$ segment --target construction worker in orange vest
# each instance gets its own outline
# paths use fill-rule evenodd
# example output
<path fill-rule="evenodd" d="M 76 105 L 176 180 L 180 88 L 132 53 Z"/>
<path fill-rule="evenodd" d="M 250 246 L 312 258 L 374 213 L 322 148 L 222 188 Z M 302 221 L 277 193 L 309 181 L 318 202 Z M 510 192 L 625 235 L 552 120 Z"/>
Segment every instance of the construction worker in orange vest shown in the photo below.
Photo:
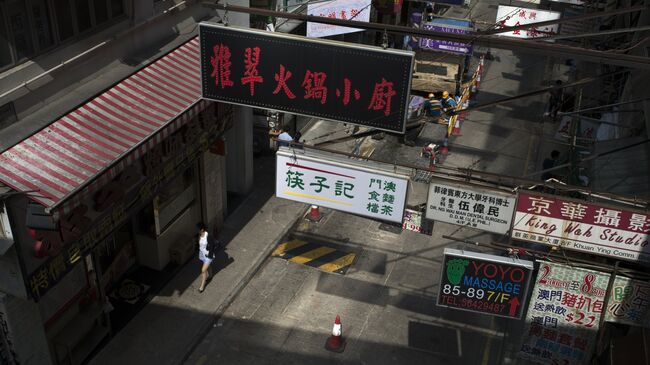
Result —
<path fill-rule="evenodd" d="M 444 91 L 442 95 L 443 98 L 442 102 L 444 107 L 445 112 L 449 109 L 455 109 L 457 105 L 457 104 L 454 98 L 450 95 L 448 91 Z"/>

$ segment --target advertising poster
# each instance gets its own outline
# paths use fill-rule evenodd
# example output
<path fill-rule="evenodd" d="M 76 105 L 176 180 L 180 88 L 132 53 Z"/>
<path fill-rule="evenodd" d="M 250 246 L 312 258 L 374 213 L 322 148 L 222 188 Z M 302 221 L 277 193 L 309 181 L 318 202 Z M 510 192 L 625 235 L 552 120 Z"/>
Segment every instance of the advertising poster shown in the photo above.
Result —
<path fill-rule="evenodd" d="M 516 199 L 514 195 L 464 184 L 454 181 L 433 179 L 429 187 L 426 216 L 427 219 L 480 229 L 486 231 L 503 234 L 509 232 Z"/>
<path fill-rule="evenodd" d="M 521 318 L 524 309 L 533 268 L 533 262 L 491 255 L 451 249 L 445 249 L 437 304 L 441 306 L 487 314 L 511 318 Z"/>
<path fill-rule="evenodd" d="M 362 165 L 354 165 L 350 162 L 343 163 L 331 161 L 315 156 L 307 156 L 300 154 L 294 154 L 288 150 L 281 150 L 277 153 L 276 188 L 276 196 L 282 198 L 320 206 L 387 221 L 402 223 L 408 187 L 408 177 L 381 171 L 374 171 Z"/>
<path fill-rule="evenodd" d="M 502 27 L 510 27 L 558 19 L 562 16 L 560 12 L 532 9 L 509 6 L 499 5 L 497 11 L 496 22 Z M 558 24 L 552 24 L 536 28 L 522 29 L 496 34 L 502 36 L 527 39 L 528 38 L 549 37 L 558 33 Z"/>
<path fill-rule="evenodd" d="M 201 23 L 199 29 L 201 60 L 202 97 L 211 100 L 260 108 L 265 108 L 324 119 L 349 123 L 400 133 L 404 132 L 407 115 L 414 56 L 414 52 L 340 42 L 247 28 Z"/>
<path fill-rule="evenodd" d="M 617 276 L 614 281 L 608 302 L 607 311 L 605 315 L 605 320 L 609 322 L 613 322 L 636 326 L 641 326 L 646 328 L 650 328 L 650 283 L 640 281 L 620 276 Z"/>
<path fill-rule="evenodd" d="M 308 15 L 332 18 L 343 20 L 350 20 L 367 22 L 369 21 L 371 6 L 371 0 L 332 0 L 334 1 L 308 2 Z M 307 37 L 323 37 L 348 33 L 364 31 L 364 29 L 353 28 L 313 22 L 307 22 Z"/>
<path fill-rule="evenodd" d="M 530 301 L 526 317 L 526 329 L 523 342 L 518 355 L 524 359 L 541 363 L 574 365 L 589 363 L 596 339 L 599 322 L 603 309 L 606 290 L 610 276 L 604 273 L 547 262 L 541 262 L 534 288 L 530 296 Z"/>
<path fill-rule="evenodd" d="M 436 18 L 432 21 L 421 24 L 422 29 L 448 33 L 465 34 L 471 34 L 473 31 L 470 21 L 464 20 L 441 18 Z M 472 45 L 459 42 L 425 38 L 421 38 L 419 46 L 420 48 L 429 50 L 446 52 L 464 55 L 472 55 Z"/>
<path fill-rule="evenodd" d="M 640 212 L 589 203 L 579 200 L 536 194 L 520 192 L 517 201 L 512 237 L 519 240 L 565 247 L 565 248 L 624 260 L 650 262 L 650 247 L 649 243 L 650 219 L 650 213 Z"/>

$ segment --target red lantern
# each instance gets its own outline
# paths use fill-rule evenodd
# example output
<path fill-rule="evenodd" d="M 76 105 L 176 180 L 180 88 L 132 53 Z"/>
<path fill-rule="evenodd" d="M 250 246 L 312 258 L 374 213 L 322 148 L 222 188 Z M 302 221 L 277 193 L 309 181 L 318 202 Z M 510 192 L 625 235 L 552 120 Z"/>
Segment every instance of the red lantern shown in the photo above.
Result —
<path fill-rule="evenodd" d="M 57 255 L 61 250 L 62 245 L 60 239 L 57 237 L 58 233 L 56 232 L 39 232 L 30 228 L 29 234 L 35 241 L 33 247 L 33 251 L 34 257 L 39 258 L 43 258 L 48 256 L 52 257 Z"/>

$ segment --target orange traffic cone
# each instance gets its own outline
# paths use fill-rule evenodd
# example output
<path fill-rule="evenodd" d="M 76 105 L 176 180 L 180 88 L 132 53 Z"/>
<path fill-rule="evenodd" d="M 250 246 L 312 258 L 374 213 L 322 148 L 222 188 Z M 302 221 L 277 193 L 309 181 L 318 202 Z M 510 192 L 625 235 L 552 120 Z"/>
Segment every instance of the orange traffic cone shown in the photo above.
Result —
<path fill-rule="evenodd" d="M 441 154 L 445 155 L 449 152 L 448 143 L 448 139 L 446 136 L 444 139 L 440 150 Z"/>
<path fill-rule="evenodd" d="M 337 313 L 331 336 L 328 339 L 325 345 L 325 348 L 330 351 L 340 353 L 344 351 L 345 347 L 345 343 L 342 338 L 342 327 L 340 317 Z"/>
<path fill-rule="evenodd" d="M 310 209 L 309 216 L 308 214 L 307 219 L 313 222 L 319 222 L 322 218 L 321 213 L 320 215 L 319 207 L 315 205 L 312 205 Z"/>
<path fill-rule="evenodd" d="M 456 120 L 454 126 L 452 130 L 452 135 L 456 135 L 454 136 L 460 135 L 460 118 L 456 118 Z"/>

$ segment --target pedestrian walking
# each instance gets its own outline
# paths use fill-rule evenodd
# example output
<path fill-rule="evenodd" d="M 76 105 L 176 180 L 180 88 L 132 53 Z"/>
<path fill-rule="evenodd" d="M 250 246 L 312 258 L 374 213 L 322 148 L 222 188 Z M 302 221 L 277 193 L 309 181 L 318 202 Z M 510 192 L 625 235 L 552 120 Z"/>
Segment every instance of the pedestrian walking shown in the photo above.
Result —
<path fill-rule="evenodd" d="M 197 227 L 199 231 L 198 236 L 199 254 L 199 258 L 202 263 L 201 272 L 201 283 L 199 288 L 199 292 L 202 293 L 210 276 L 210 266 L 216 254 L 219 244 L 215 237 L 210 237 L 206 229 L 206 226 L 202 223 L 198 223 Z"/>

